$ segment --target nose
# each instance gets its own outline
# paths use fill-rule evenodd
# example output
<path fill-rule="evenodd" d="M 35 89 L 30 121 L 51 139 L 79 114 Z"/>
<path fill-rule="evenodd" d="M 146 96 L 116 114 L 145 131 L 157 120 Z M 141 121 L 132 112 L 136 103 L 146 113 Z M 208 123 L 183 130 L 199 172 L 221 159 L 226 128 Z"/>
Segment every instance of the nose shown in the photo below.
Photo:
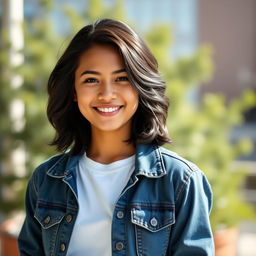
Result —
<path fill-rule="evenodd" d="M 98 95 L 98 99 L 102 101 L 108 102 L 116 98 L 116 93 L 114 87 L 111 83 L 112 82 L 104 82 L 106 83 L 102 83 L 99 89 Z"/>

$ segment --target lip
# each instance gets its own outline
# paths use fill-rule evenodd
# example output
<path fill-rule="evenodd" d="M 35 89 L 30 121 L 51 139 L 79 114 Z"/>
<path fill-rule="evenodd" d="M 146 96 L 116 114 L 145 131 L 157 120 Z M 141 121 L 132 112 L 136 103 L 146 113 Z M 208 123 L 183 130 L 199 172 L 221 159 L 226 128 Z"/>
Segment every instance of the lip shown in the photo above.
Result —
<path fill-rule="evenodd" d="M 94 106 L 93 108 L 96 112 L 102 116 L 113 116 L 117 114 L 123 106 L 121 105 L 101 105 L 99 106 Z"/>

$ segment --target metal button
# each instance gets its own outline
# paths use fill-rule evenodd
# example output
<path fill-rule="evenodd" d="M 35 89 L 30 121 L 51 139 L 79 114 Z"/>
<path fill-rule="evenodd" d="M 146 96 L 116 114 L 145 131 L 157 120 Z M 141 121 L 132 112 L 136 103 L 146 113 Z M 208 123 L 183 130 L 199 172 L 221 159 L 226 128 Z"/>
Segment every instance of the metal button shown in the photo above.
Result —
<path fill-rule="evenodd" d="M 115 246 L 118 251 L 119 249 L 119 251 L 123 249 L 124 248 L 124 244 L 121 242 L 117 242 Z"/>
<path fill-rule="evenodd" d="M 60 249 L 63 253 L 65 251 L 66 247 L 66 246 L 63 242 L 60 246 Z"/>
<path fill-rule="evenodd" d="M 158 222 L 156 218 L 154 217 L 150 220 L 150 224 L 154 227 L 157 226 Z"/>
<path fill-rule="evenodd" d="M 67 215 L 66 218 L 66 222 L 70 223 L 71 222 L 73 218 L 72 219 L 72 215 Z"/>
<path fill-rule="evenodd" d="M 124 212 L 122 211 L 118 211 L 117 213 L 117 217 L 118 219 L 122 219 L 124 216 Z"/>
<path fill-rule="evenodd" d="M 51 219 L 50 215 L 49 217 L 48 215 L 44 220 L 45 225 L 46 224 L 50 224 L 49 223 Z"/>

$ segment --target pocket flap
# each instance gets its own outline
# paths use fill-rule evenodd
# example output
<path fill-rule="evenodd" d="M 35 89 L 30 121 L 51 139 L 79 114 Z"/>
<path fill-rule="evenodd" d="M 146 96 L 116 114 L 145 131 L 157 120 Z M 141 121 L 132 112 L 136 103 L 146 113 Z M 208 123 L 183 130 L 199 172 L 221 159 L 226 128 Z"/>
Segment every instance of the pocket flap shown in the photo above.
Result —
<path fill-rule="evenodd" d="M 38 221 L 42 227 L 42 228 L 46 229 L 51 227 L 61 222 L 61 221 L 64 217 L 66 212 L 66 208 L 63 206 L 57 204 L 42 202 L 38 202 L 37 205 L 34 216 Z"/>
<path fill-rule="evenodd" d="M 152 205 L 148 206 L 136 206 L 131 208 L 131 222 L 146 229 L 152 232 L 156 232 L 168 226 L 173 224 L 175 221 L 174 207 L 170 206 L 167 206 Z"/>

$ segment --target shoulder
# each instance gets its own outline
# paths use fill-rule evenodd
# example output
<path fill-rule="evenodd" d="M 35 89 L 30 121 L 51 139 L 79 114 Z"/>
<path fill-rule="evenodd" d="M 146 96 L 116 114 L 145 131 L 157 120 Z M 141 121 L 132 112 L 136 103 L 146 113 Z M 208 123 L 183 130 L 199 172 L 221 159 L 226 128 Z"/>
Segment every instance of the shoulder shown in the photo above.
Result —
<path fill-rule="evenodd" d="M 174 173 L 188 175 L 194 172 L 200 172 L 199 168 L 193 163 L 187 160 L 180 156 L 176 153 L 165 148 L 160 146 L 149 144 L 139 144 L 137 147 L 136 157 L 137 161 L 137 168 L 142 170 L 143 173 L 149 174 L 149 176 L 153 176 L 157 177 L 162 176 L 166 174 L 172 174 Z"/>
<path fill-rule="evenodd" d="M 68 158 L 69 157 L 67 153 L 61 153 L 63 154 L 59 154 L 52 156 L 46 160 L 36 167 L 35 171 L 34 171 L 35 173 L 46 172 L 52 168 L 53 168 L 57 165 L 62 164 L 67 162 Z"/>
<path fill-rule="evenodd" d="M 159 150 L 163 160 L 166 168 L 167 168 L 167 171 L 171 169 L 171 170 L 176 171 L 174 170 L 181 172 L 181 171 L 191 174 L 194 172 L 201 172 L 200 168 L 194 163 L 184 158 L 177 153 L 168 149 L 163 147 L 158 147 Z"/>
<path fill-rule="evenodd" d="M 212 193 L 210 185 L 206 176 L 202 170 L 194 163 L 182 157 L 177 153 L 167 149 L 163 147 L 158 147 L 166 170 L 166 176 L 170 179 L 173 184 L 176 191 L 176 201 L 185 193 L 189 193 L 193 191 L 193 193 L 205 193 L 208 197 L 212 197 Z"/>
<path fill-rule="evenodd" d="M 49 158 L 36 167 L 36 168 L 32 174 L 31 180 L 36 184 L 39 185 L 41 184 L 47 175 L 47 173 L 56 168 L 58 168 L 59 171 L 64 171 L 62 172 L 66 171 L 64 170 L 69 158 L 69 156 L 67 153 L 63 153 L 61 154 L 55 155 Z"/>

